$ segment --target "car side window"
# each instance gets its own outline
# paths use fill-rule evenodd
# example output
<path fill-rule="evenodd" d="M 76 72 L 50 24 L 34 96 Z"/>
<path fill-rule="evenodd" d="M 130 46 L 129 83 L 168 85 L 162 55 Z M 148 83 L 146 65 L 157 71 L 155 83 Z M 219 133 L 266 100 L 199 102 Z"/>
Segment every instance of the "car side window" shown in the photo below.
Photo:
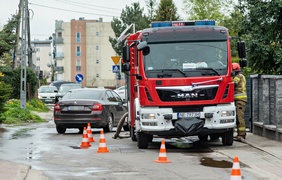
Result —
<path fill-rule="evenodd" d="M 115 91 L 111 91 L 113 95 L 117 100 L 117 102 L 122 102 L 122 99 L 120 97 Z"/>
<path fill-rule="evenodd" d="M 113 102 L 117 102 L 117 100 L 110 91 L 106 91 L 106 94 L 108 101 Z"/>

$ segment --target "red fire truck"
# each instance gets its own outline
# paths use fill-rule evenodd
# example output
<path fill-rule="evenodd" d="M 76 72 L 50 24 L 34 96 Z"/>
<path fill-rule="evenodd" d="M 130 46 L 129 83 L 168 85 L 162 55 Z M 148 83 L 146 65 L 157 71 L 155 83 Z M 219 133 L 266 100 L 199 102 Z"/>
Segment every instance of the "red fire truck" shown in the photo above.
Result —
<path fill-rule="evenodd" d="M 200 140 L 215 139 L 222 138 L 223 145 L 229 146 L 233 144 L 233 135 L 236 124 L 236 114 L 234 102 L 234 85 L 232 81 L 231 38 L 228 33 L 228 29 L 224 27 L 215 25 L 215 21 L 206 20 L 204 21 L 191 21 L 153 22 L 150 28 L 145 29 L 129 35 L 123 48 L 122 66 L 122 70 L 128 78 L 127 84 L 128 92 L 128 109 L 129 113 L 128 117 L 130 128 L 131 139 L 137 142 L 137 146 L 142 149 L 147 148 L 154 136 L 167 138 L 191 136 L 198 136 Z M 238 40 L 237 45 L 241 66 L 246 66 L 245 54 L 245 43 Z"/>

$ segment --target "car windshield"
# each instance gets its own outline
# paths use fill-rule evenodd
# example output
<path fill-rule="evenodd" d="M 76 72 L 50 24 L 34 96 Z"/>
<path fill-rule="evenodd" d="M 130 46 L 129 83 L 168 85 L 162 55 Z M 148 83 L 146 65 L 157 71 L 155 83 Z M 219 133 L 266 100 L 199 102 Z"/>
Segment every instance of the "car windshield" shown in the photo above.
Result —
<path fill-rule="evenodd" d="M 102 91 L 88 90 L 74 90 L 76 91 L 68 92 L 64 97 L 63 95 L 63 100 L 70 99 L 98 99 L 96 100 L 101 99 Z"/>
<path fill-rule="evenodd" d="M 38 93 L 54 93 L 55 89 L 56 90 L 58 89 L 55 87 L 45 86 L 47 87 L 41 87 L 38 89 Z"/>
<path fill-rule="evenodd" d="M 221 75 L 227 72 L 227 45 L 226 41 L 217 41 L 213 42 L 194 42 L 172 43 L 152 44 L 148 44 L 150 48 L 150 53 L 144 57 L 144 67 L 147 77 L 156 77 L 160 73 L 173 74 L 169 77 L 197 76 L 205 74 L 213 73 L 216 75 L 220 74 Z M 162 72 L 167 70 L 171 72 Z"/>
<path fill-rule="evenodd" d="M 68 86 L 69 85 L 63 86 L 61 84 L 59 91 L 61 93 L 65 93 L 70 90 L 72 89 L 81 88 L 81 86 L 79 85 L 74 85 L 76 86 L 72 85 Z"/>

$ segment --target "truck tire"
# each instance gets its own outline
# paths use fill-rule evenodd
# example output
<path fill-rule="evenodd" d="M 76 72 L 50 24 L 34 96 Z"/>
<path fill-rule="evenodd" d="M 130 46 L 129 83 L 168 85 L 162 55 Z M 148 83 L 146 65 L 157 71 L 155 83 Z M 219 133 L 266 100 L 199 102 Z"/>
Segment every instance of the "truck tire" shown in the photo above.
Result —
<path fill-rule="evenodd" d="M 62 126 L 58 126 L 57 124 L 56 129 L 59 134 L 64 134 L 66 132 L 66 128 Z"/>
<path fill-rule="evenodd" d="M 225 146 L 231 146 L 233 143 L 233 138 L 234 130 L 232 129 L 222 134 L 222 144 Z"/>
<path fill-rule="evenodd" d="M 147 134 L 140 132 L 138 132 L 137 135 L 137 145 L 139 149 L 147 149 L 148 147 L 148 141 L 149 139 Z"/>
<path fill-rule="evenodd" d="M 136 135 L 134 131 L 135 131 L 135 128 L 134 127 L 130 127 L 130 136 L 132 140 L 133 141 L 137 141 L 137 139 Z"/>

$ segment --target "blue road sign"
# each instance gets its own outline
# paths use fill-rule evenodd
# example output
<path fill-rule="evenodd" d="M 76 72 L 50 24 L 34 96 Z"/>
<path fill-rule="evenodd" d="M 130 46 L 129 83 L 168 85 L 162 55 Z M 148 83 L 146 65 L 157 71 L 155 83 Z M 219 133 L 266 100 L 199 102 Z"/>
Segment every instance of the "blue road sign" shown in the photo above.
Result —
<path fill-rule="evenodd" d="M 120 66 L 118 65 L 113 65 L 112 67 L 112 71 L 113 73 L 117 73 L 120 72 Z"/>
<path fill-rule="evenodd" d="M 82 74 L 77 74 L 75 77 L 76 81 L 78 82 L 82 82 L 84 78 Z"/>

